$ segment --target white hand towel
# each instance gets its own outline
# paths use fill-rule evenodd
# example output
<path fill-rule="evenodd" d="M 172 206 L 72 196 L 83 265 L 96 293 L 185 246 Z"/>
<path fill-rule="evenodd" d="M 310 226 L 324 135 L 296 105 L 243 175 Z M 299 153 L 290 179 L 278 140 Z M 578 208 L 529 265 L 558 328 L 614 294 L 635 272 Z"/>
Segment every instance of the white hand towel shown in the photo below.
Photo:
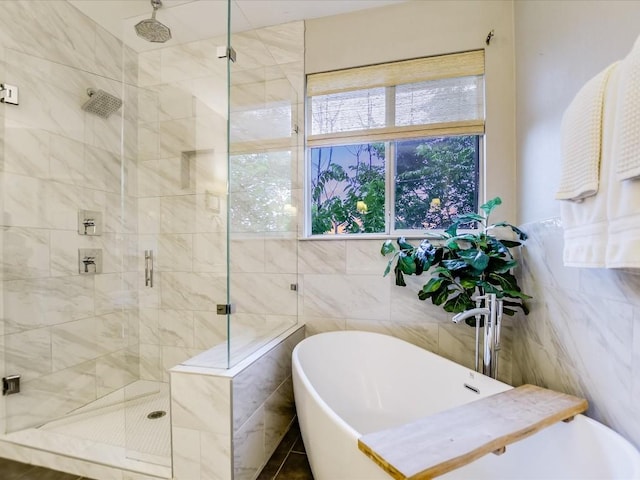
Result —
<path fill-rule="evenodd" d="M 617 179 L 621 181 L 630 179 L 640 176 L 640 37 L 631 51 L 621 63 L 620 86 L 618 111 L 616 118 L 617 146 L 616 167 L 615 167 Z"/>
<path fill-rule="evenodd" d="M 586 83 L 577 94 L 565 112 L 562 121 L 561 136 L 562 169 L 560 182 L 555 198 L 560 200 L 580 201 L 585 198 L 594 195 L 598 192 L 601 151 L 603 102 L 605 89 L 611 72 L 616 62 L 605 69 Z"/>
<path fill-rule="evenodd" d="M 561 202 L 561 215 L 564 231 L 564 246 L 563 257 L 565 266 L 580 267 L 602 268 L 607 266 L 607 251 L 609 243 L 609 212 L 611 193 L 613 189 L 619 189 L 620 183 L 615 180 L 615 175 L 613 158 L 614 142 L 614 124 L 616 116 L 620 68 L 613 68 L 604 93 L 604 105 L 602 119 L 602 134 L 601 159 L 598 194 L 587 198 L 580 202 Z"/>

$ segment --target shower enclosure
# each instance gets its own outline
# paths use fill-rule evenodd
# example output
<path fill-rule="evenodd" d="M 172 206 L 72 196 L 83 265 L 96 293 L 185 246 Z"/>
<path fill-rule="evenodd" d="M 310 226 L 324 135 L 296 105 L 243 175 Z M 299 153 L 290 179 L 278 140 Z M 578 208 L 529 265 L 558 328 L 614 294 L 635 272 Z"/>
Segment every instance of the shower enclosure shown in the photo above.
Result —
<path fill-rule="evenodd" d="M 0 81 L 3 101 L 0 105 L 0 166 L 2 230 L 0 237 L 0 294 L 3 395 L 0 401 L 2 440 L 35 449 L 164 478 L 171 476 L 169 369 L 206 352 L 207 367 L 230 368 L 297 323 L 297 204 L 300 197 L 297 161 L 300 151 L 297 123 L 302 74 L 301 25 L 253 28 L 243 16 L 241 2 L 213 0 L 151 2 L 138 11 L 125 10 L 125 2 L 57 0 L 6 1 L 0 19 Z M 149 42 L 137 36 L 135 27 L 152 13 L 171 33 L 171 40 Z M 122 7 L 116 22 L 100 21 L 112 9 Z"/>

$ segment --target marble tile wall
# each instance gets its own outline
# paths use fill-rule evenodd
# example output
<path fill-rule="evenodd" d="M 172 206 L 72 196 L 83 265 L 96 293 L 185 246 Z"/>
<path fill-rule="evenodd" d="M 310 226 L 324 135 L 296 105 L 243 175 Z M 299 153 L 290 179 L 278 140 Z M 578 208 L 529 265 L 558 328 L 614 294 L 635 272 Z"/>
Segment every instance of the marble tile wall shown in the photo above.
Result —
<path fill-rule="evenodd" d="M 531 383 L 585 397 L 590 405 L 587 414 L 616 430 L 640 448 L 640 411 L 637 400 L 640 393 L 640 276 L 637 271 L 628 271 L 564 267 L 562 262 L 563 230 L 559 218 L 525 224 L 521 228 L 529 234 L 529 240 L 522 251 L 523 267 L 520 273 L 524 289 L 534 295 L 529 316 L 519 318 L 515 324 L 514 343 L 514 384 Z"/>
<path fill-rule="evenodd" d="M 301 281 L 302 302 L 300 320 L 305 322 L 307 335 L 336 330 L 361 330 L 378 332 L 398 337 L 470 368 L 474 366 L 475 330 L 465 325 L 452 324 L 451 315 L 429 301 L 420 301 L 416 294 L 428 279 L 426 275 L 406 277 L 407 287 L 396 287 L 393 276 L 382 277 L 388 260 L 379 253 L 383 240 L 350 240 L 304 240 L 299 242 L 299 260 L 298 265 Z M 513 327 L 511 318 L 503 323 L 503 348 L 500 354 L 499 379 L 511 384 L 512 363 L 511 340 Z"/>
<path fill-rule="evenodd" d="M 304 328 L 300 328 L 276 342 L 257 358 L 240 365 L 235 370 L 225 371 L 223 375 L 210 368 L 178 366 L 171 370 L 173 471 L 175 480 L 190 480 L 198 478 L 202 480 L 255 479 L 268 460 L 289 427 L 295 416 L 291 375 L 291 353 L 296 344 L 304 338 Z"/>
<path fill-rule="evenodd" d="M 136 165 L 137 69 L 135 54 L 65 1 L 36 1 L 5 1 L 0 19 L 0 65 L 3 81 L 20 87 L 20 106 L 2 104 L 0 116 L 2 195 L 2 253 L 1 257 L 3 349 L 6 374 L 22 374 L 22 394 L 3 399 L 8 431 L 24 428 L 63 414 L 76 407 L 119 388 L 138 377 L 138 349 L 135 282 L 137 231 L 135 188 Z M 90 115 L 80 108 L 88 98 L 86 88 L 102 89 L 123 99 L 126 108 L 106 119 Z M 78 275 L 78 248 L 101 248 L 104 256 L 104 274 L 92 276 Z M 96 210 L 103 214 L 103 234 L 92 238 L 77 234 L 78 210 Z M 120 131 L 129 132 L 123 139 Z"/>

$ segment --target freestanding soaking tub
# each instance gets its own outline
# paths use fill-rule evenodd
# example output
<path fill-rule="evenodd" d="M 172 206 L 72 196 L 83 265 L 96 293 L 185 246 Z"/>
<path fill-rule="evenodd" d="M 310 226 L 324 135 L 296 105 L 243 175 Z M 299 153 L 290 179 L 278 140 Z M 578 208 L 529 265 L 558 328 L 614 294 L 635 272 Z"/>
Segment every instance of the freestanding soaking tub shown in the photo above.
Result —
<path fill-rule="evenodd" d="M 391 478 L 357 448 L 357 440 L 362 435 L 406 423 L 513 387 L 476 373 L 466 368 L 394 337 L 367 332 L 340 331 L 315 335 L 302 341 L 293 351 L 293 376 L 295 400 L 302 436 L 315 480 L 370 480 Z M 583 415 L 578 415 L 572 422 L 556 424 L 532 436 L 508 446 L 505 454 L 498 456 L 490 454 L 439 478 L 474 479 L 580 479 L 640 479 L 640 453 L 625 439 L 609 428 Z"/>

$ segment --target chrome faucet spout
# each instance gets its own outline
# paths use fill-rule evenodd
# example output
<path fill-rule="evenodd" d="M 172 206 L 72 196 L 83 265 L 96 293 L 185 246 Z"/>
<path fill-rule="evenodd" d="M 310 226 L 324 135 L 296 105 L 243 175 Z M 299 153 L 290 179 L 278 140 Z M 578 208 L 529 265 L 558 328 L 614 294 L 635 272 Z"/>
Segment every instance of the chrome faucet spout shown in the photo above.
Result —
<path fill-rule="evenodd" d="M 452 320 L 454 323 L 458 323 L 463 320 L 467 319 L 467 318 L 479 315 L 489 315 L 491 311 L 487 308 L 476 308 L 468 310 L 459 313 L 453 316 Z"/>

